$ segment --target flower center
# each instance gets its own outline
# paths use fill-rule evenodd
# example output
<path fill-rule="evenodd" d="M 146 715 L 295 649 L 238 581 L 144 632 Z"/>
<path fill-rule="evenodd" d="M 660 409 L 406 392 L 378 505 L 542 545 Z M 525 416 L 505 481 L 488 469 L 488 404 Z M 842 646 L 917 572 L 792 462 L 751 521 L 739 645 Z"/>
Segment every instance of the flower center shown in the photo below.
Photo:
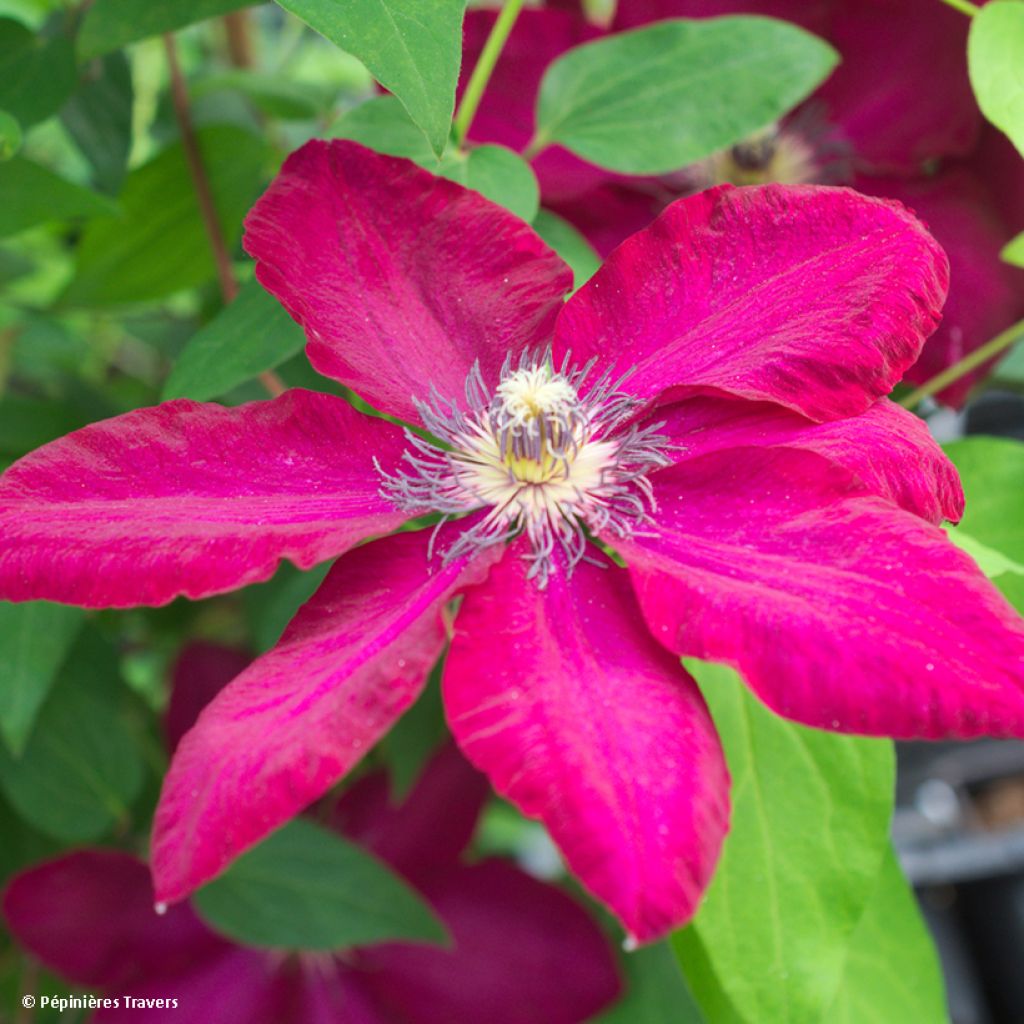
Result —
<path fill-rule="evenodd" d="M 523 356 L 515 367 L 508 358 L 492 395 L 488 391 L 477 364 L 466 382 L 466 412 L 435 395 L 430 403 L 416 402 L 425 426 L 443 448 L 407 430 L 411 448 L 404 457 L 408 468 L 384 478 L 384 494 L 403 510 L 441 512 L 443 521 L 476 509 L 487 510 L 444 555 L 447 560 L 525 533 L 531 542 L 531 575 L 544 587 L 553 570 L 556 545 L 565 553 L 570 569 L 586 556 L 587 531 L 630 537 L 654 505 L 647 473 L 668 463 L 668 440 L 656 432 L 660 424 L 640 426 L 629 422 L 642 403 L 620 390 L 621 383 L 603 374 L 581 393 L 593 364 L 575 370 L 567 362 L 556 371 L 548 354 L 539 357 Z"/>
<path fill-rule="evenodd" d="M 749 185 L 770 183 L 795 184 L 810 183 L 817 180 L 819 171 L 815 148 L 801 133 L 774 125 L 709 158 L 710 173 L 716 183 L 726 182 L 738 185 Z"/>

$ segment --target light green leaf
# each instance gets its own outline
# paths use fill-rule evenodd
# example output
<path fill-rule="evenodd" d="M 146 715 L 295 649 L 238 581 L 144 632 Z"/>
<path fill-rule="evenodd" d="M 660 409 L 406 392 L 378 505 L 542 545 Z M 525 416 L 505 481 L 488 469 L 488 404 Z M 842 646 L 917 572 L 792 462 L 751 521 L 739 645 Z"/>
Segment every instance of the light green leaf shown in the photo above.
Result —
<path fill-rule="evenodd" d="M 1008 136 L 1020 152 L 1024 155 L 1024 4 L 1017 0 L 995 0 L 984 5 L 971 19 L 968 40 L 968 69 L 975 96 L 984 115 Z"/>
<path fill-rule="evenodd" d="M 965 533 L 961 527 L 946 525 L 944 528 L 952 543 L 971 557 L 987 577 L 992 578 L 999 577 L 1006 573 L 1014 573 L 1024 576 L 1024 564 L 1019 563 Z"/>
<path fill-rule="evenodd" d="M 1016 266 L 1024 268 L 1024 231 L 1004 246 L 1000 254 L 1002 260 Z"/>
<path fill-rule="evenodd" d="M 729 668 L 686 662 L 700 684 L 722 739 L 733 781 L 731 829 L 707 896 L 692 925 L 673 939 L 692 990 L 708 1019 L 718 1024 L 741 1021 L 751 1024 L 809 1024 L 827 1019 L 823 1015 L 838 990 L 850 941 L 873 891 L 887 844 L 893 797 L 892 743 L 832 734 L 792 724 L 763 707 Z"/>
<path fill-rule="evenodd" d="M 127 176 L 120 198 L 124 215 L 90 222 L 81 241 L 76 275 L 62 299 L 66 304 L 98 307 L 161 298 L 214 278 L 215 266 L 180 143 L 176 143 Z M 267 152 L 264 141 L 236 126 L 218 125 L 201 129 L 197 134 L 221 228 L 228 245 L 233 246 L 244 215 L 259 191 Z"/>
<path fill-rule="evenodd" d="M 347 139 L 357 142 L 383 154 L 409 159 L 433 169 L 437 168 L 437 159 L 424 134 L 411 120 L 401 103 L 394 96 L 379 96 L 371 99 L 349 110 L 331 126 L 328 137 Z"/>
<path fill-rule="evenodd" d="M 12 753 L 17 757 L 22 753 L 39 710 L 53 684 L 56 672 L 63 661 L 84 620 L 84 613 L 77 608 L 40 601 L 17 604 L 0 601 L 0 733 Z"/>
<path fill-rule="evenodd" d="M 65 35 L 46 36 L 32 32 L 18 21 L 0 17 L 0 108 L 12 115 L 25 129 L 56 113 L 75 87 L 77 78 L 72 43 Z"/>
<path fill-rule="evenodd" d="M 252 5 L 256 0 L 95 0 L 86 14 L 77 41 L 78 52 L 81 59 L 87 59 L 109 53 L 135 41 L 181 28 L 187 25 Z"/>
<path fill-rule="evenodd" d="M 315 950 L 331 950 L 392 940 L 445 942 L 446 932 L 422 898 L 384 864 L 336 834 L 303 819 L 296 819 L 238 858 L 223 875 L 200 890 L 194 898 L 195 907 L 211 926 L 233 939 L 253 946 Z"/>
<path fill-rule="evenodd" d="M 330 102 L 327 90 L 319 89 L 308 83 L 298 82 L 284 76 L 257 73 L 235 69 L 205 76 L 193 82 L 191 86 L 191 95 L 197 99 L 225 90 L 241 92 L 261 111 L 272 117 L 288 120 L 308 120 L 316 118 Z"/>
<path fill-rule="evenodd" d="M 236 299 L 193 336 L 180 355 L 166 383 L 163 399 L 183 397 L 206 400 L 221 396 L 266 370 L 273 369 L 302 349 L 305 339 L 302 329 L 294 322 L 282 306 L 254 278 L 241 289 Z"/>
<path fill-rule="evenodd" d="M 444 151 L 454 110 L 455 92 L 460 66 L 462 42 L 462 23 L 466 0 L 278 0 L 279 5 L 293 13 L 333 43 L 362 61 L 377 80 L 403 104 L 412 119 L 425 134 L 438 158 Z"/>
<path fill-rule="evenodd" d="M 535 176 L 529 165 L 513 151 L 497 145 L 483 145 L 463 154 L 455 152 L 448 154 L 438 167 L 427 167 L 437 173 L 481 194 L 528 222 L 532 220 L 539 208 L 539 187 Z"/>
<path fill-rule="evenodd" d="M 973 436 L 943 446 L 959 471 L 966 496 L 966 509 L 961 528 L 973 539 L 1014 562 L 1024 564 L 1024 517 L 1021 513 L 1021 484 L 1024 479 L 1024 443 L 1006 438 Z"/>
<path fill-rule="evenodd" d="M 131 70 L 124 53 L 114 53 L 105 58 L 88 62 L 82 70 L 82 82 L 61 111 L 61 119 L 80 150 L 93 167 L 95 184 L 106 193 L 117 195 L 125 177 L 131 143 L 133 98 Z"/>
<path fill-rule="evenodd" d="M 669 20 L 576 47 L 551 64 L 543 77 L 538 102 L 536 145 L 560 144 L 593 163 L 628 174 L 659 174 L 676 170 L 737 142 L 778 119 L 806 97 L 827 77 L 839 58 L 825 42 L 787 22 L 752 15 L 701 20 Z"/>
<path fill-rule="evenodd" d="M 573 270 L 574 278 L 574 289 L 578 289 L 594 274 L 601 264 L 601 258 L 585 238 L 567 221 L 548 210 L 540 209 L 533 220 L 533 226 L 538 234 Z"/>
<path fill-rule="evenodd" d="M 614 1006 L 594 1019 L 590 1024 L 705 1024 L 705 1019 L 697 1007 L 681 973 L 679 965 L 668 943 L 664 942 L 627 953 L 621 960 L 626 988 L 624 995 Z"/>
<path fill-rule="evenodd" d="M 0 195 L 4 196 L 0 208 L 0 237 L 11 235 L 38 224 L 82 216 L 109 216 L 117 213 L 118 205 L 107 198 L 62 178 L 43 166 L 20 157 L 0 163 Z"/>
<path fill-rule="evenodd" d="M 841 985 L 834 1002 L 821 1020 L 830 1024 L 943 1024 L 948 1020 L 942 975 L 933 944 L 913 895 L 890 848 L 886 855 L 869 904 L 852 937 Z"/>
<path fill-rule="evenodd" d="M 127 815 L 128 807 L 141 786 L 143 774 L 139 751 L 124 718 L 115 652 L 98 634 L 86 630 L 72 649 L 43 707 L 22 756 L 17 760 L 0 744 L 0 788 L 22 818 L 43 833 L 68 842 L 87 842 L 100 838 Z"/>

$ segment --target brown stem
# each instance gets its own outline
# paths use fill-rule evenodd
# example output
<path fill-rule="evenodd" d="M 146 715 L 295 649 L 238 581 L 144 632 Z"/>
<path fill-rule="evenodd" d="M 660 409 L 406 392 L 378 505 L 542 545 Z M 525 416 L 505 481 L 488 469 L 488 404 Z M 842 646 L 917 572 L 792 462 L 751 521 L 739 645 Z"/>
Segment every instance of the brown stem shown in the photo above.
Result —
<path fill-rule="evenodd" d="M 223 18 L 226 32 L 229 57 L 232 65 L 238 68 L 247 69 L 254 67 L 255 63 L 255 55 L 249 21 L 249 12 L 245 9 L 227 13 Z"/>
<path fill-rule="evenodd" d="M 167 32 L 163 37 L 170 73 L 172 100 L 184 152 L 208 242 L 214 258 L 220 290 L 226 305 L 237 297 L 239 287 L 234 275 L 230 257 L 221 231 L 210 184 L 203 162 L 191 116 L 187 87 L 181 68 L 173 35 Z M 286 391 L 286 386 L 277 374 L 268 370 L 258 375 L 262 384 L 274 398 Z"/>

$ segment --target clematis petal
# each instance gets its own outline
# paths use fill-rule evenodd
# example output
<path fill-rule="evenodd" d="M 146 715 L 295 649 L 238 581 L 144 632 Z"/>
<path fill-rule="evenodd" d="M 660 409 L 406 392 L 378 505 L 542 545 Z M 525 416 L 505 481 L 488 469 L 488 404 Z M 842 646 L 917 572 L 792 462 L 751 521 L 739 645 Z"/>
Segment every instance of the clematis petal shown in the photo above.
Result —
<path fill-rule="evenodd" d="M 871 495 L 849 472 L 808 451 L 733 449 L 684 462 L 658 474 L 653 483 L 660 510 L 651 536 L 617 544 L 628 562 L 650 631 L 672 651 L 732 665 L 772 710 L 806 724 L 846 732 L 907 738 L 971 737 L 984 734 L 1024 736 L 1024 623 L 968 557 L 954 547 L 939 529 Z"/>
<path fill-rule="evenodd" d="M 705 18 L 729 15 L 760 15 L 792 22 L 822 34 L 832 7 L 831 0 L 626 0 L 617 5 L 613 28 L 617 30 L 636 28 L 654 21 L 669 18 Z"/>
<path fill-rule="evenodd" d="M 237 675 L 251 663 L 252 658 L 244 652 L 222 645 L 204 642 L 194 642 L 183 649 L 174 665 L 171 692 L 164 718 L 164 733 L 168 751 L 172 754 L 183 735 L 192 727 L 203 708 Z"/>
<path fill-rule="evenodd" d="M 1000 260 L 1000 251 L 1013 235 L 1002 223 L 984 183 L 966 169 L 958 168 L 929 179 L 914 180 L 859 178 L 856 187 L 872 194 L 895 198 L 914 210 L 925 222 L 949 256 L 952 283 L 939 328 L 926 343 L 918 361 L 907 371 L 906 380 L 920 385 L 984 344 L 1024 315 L 1024 272 Z M 937 395 L 940 401 L 955 407 L 962 406 L 974 384 L 988 375 L 996 361 L 989 361 L 967 374 Z M 1017 171 L 1024 178 L 1024 168 Z"/>
<path fill-rule="evenodd" d="M 927 160 L 968 154 L 976 141 L 982 122 L 967 75 L 966 46 L 969 19 L 950 7 L 937 7 L 928 0 L 853 0 L 837 4 L 827 34 L 843 60 L 818 93 L 852 145 L 859 166 L 883 173 L 912 174 L 919 172 Z"/>
<path fill-rule="evenodd" d="M 153 974 L 164 976 L 181 973 L 227 949 L 227 944 L 207 929 L 188 906 L 174 907 L 161 917 L 153 912 L 152 884 L 145 864 L 129 854 L 111 849 L 89 849 L 72 852 L 34 866 L 13 877 L 3 894 L 3 913 L 18 941 L 49 967 L 76 984 L 116 988 Z"/>
<path fill-rule="evenodd" d="M 413 789 L 399 805 L 391 802 L 389 778 L 385 772 L 372 773 L 358 780 L 340 796 L 331 811 L 331 823 L 345 834 L 374 852 L 413 882 L 427 872 L 454 864 L 471 839 L 484 804 L 491 792 L 487 779 L 470 765 L 454 745 L 448 745 L 433 755 Z"/>
<path fill-rule="evenodd" d="M 724 449 L 743 447 L 797 448 L 812 451 L 853 472 L 873 492 L 931 522 L 958 521 L 963 514 L 964 497 L 957 471 L 930 433 L 923 420 L 887 399 L 881 399 L 859 416 L 819 424 L 774 405 L 707 396 L 700 396 L 655 411 L 653 420 L 665 423 L 658 431 L 671 437 L 677 448 L 673 455 L 677 462 Z"/>
<path fill-rule="evenodd" d="M 257 277 L 307 331 L 307 353 L 315 369 L 355 389 L 373 406 L 410 422 L 419 420 L 413 398 L 428 399 L 431 386 L 447 400 L 464 400 L 466 377 L 477 359 L 489 384 L 494 384 L 505 355 L 547 343 L 564 295 L 572 288 L 572 272 L 521 220 L 477 194 L 403 160 L 381 155 L 350 141 L 311 141 L 293 153 L 246 219 L 245 248 L 257 261 Z"/>
<path fill-rule="evenodd" d="M 566 305 L 556 327 L 556 358 L 569 349 L 576 360 L 597 357 L 599 368 L 619 374 L 636 367 L 627 390 L 649 400 L 712 392 L 777 403 L 818 421 L 858 414 L 891 389 L 914 360 L 937 322 L 949 279 L 945 255 L 916 219 L 900 206 L 836 187 L 768 185 L 738 189 L 724 185 L 671 204 L 650 227 L 626 240 Z"/>
<path fill-rule="evenodd" d="M 407 517 L 378 493 L 380 480 L 373 459 L 391 472 L 405 449 L 401 430 L 387 422 L 363 415 L 339 398 L 297 390 L 270 401 L 229 408 L 183 400 L 139 410 L 83 428 L 22 458 L 0 478 L 0 597 L 9 600 L 47 599 L 98 608 L 164 604 L 180 594 L 196 599 L 269 578 L 283 557 L 304 568 L 339 554 L 370 535 L 389 532 Z"/>
<path fill-rule="evenodd" d="M 225 868 L 231 860 L 303 809 L 344 775 L 416 698 L 445 641 L 442 608 L 458 589 L 479 580 L 497 554 L 486 551 L 471 562 L 461 559 L 431 572 L 427 558 L 428 532 L 398 534 L 359 548 L 337 563 L 313 598 L 299 612 L 276 647 L 258 659 L 215 698 L 180 743 L 165 781 L 154 824 L 152 859 L 157 899 L 169 903 L 180 899 Z"/>
<path fill-rule="evenodd" d="M 581 564 L 568 581 L 562 568 L 543 591 L 528 579 L 520 540 L 482 585 L 465 596 L 443 676 L 443 694 L 450 725 L 467 758 L 488 774 L 497 790 L 529 816 L 542 819 L 582 884 L 613 909 L 636 939 L 650 941 L 685 921 L 693 912 L 715 864 L 726 828 L 728 776 L 711 720 L 693 680 L 644 632 L 624 571 Z"/>
<path fill-rule="evenodd" d="M 455 941 L 452 950 L 411 944 L 385 944 L 360 951 L 358 963 L 366 983 L 393 1015 L 387 1018 L 426 1024 L 580 1024 L 616 998 L 619 984 L 609 945 L 597 926 L 574 900 L 556 888 L 532 878 L 508 863 L 491 860 L 436 872 L 419 886 L 447 925 Z"/>

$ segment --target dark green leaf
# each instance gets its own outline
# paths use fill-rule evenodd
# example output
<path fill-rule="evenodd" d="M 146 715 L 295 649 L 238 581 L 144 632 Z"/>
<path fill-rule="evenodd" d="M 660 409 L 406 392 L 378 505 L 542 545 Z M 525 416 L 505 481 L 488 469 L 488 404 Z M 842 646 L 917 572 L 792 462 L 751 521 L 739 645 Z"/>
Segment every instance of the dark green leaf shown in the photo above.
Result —
<path fill-rule="evenodd" d="M 741 15 L 696 21 L 670 20 L 574 48 L 550 65 L 542 81 L 538 104 L 536 145 L 561 144 L 584 158 L 605 167 L 629 174 L 658 174 L 672 171 L 709 156 L 772 123 L 809 95 L 828 75 L 838 60 L 835 51 L 820 39 L 784 21 Z"/>
<path fill-rule="evenodd" d="M 22 141 L 22 132 L 20 124 L 13 116 L 5 111 L 0 110 L 0 161 L 8 160 L 20 149 Z"/>
<path fill-rule="evenodd" d="M 447 735 L 440 683 L 443 664 L 441 659 L 431 672 L 423 693 L 382 739 L 382 749 L 389 766 L 392 795 L 397 799 L 404 798 L 420 776 L 430 756 L 441 744 Z"/>
<path fill-rule="evenodd" d="M 552 212 L 541 208 L 533 219 L 533 226 L 538 234 L 573 270 L 574 278 L 574 288 L 578 289 L 594 274 L 601 264 L 600 257 L 585 238 L 571 224 Z"/>
<path fill-rule="evenodd" d="M 241 92 L 260 110 L 270 116 L 286 120 L 309 120 L 317 117 L 329 103 L 329 97 L 325 90 L 318 90 L 305 83 L 296 82 L 287 77 L 256 73 L 236 69 L 207 76 L 192 83 L 191 95 L 198 99 L 226 89 Z"/>
<path fill-rule="evenodd" d="M 193 900 L 202 917 L 213 927 L 233 939 L 253 946 L 318 950 L 333 950 L 391 940 L 445 941 L 446 931 L 417 893 L 389 869 L 360 848 L 309 821 L 298 818 L 237 859 L 223 875 L 199 891 Z"/>
<path fill-rule="evenodd" d="M 933 944 L 913 895 L 890 848 L 886 855 L 869 904 L 852 937 L 841 985 L 834 1002 L 821 1020 L 830 1024 L 942 1024 L 948 1020 L 942 975 Z"/>
<path fill-rule="evenodd" d="M 968 64 L 971 81 L 978 104 L 987 118 L 1008 136 L 1020 152 L 1024 155 L 1024 5 L 1018 0 L 996 0 L 986 4 L 971 18 L 968 42 Z"/>
<path fill-rule="evenodd" d="M 0 732 L 13 754 L 18 757 L 23 751 L 39 710 L 53 683 L 57 670 L 63 661 L 83 622 L 84 614 L 80 609 L 46 602 L 29 602 L 18 604 L 0 602 Z"/>
<path fill-rule="evenodd" d="M 466 0 L 295 0 L 277 0 L 280 5 L 300 18 L 325 37 L 363 62 L 376 79 L 402 102 L 414 122 L 422 129 L 436 155 L 440 157 L 445 148 L 454 109 L 455 91 L 459 73 L 462 43 L 462 22 Z"/>
<path fill-rule="evenodd" d="M 172 31 L 193 23 L 251 5 L 257 0 L 95 0 L 85 17 L 78 38 L 77 46 L 80 58 L 87 59 L 109 53 L 137 40 Z"/>
<path fill-rule="evenodd" d="M 242 594 L 250 629 L 253 648 L 258 654 L 267 651 L 277 643 L 285 628 L 305 602 L 310 599 L 323 581 L 332 565 L 329 561 L 306 571 L 300 571 L 288 562 L 282 562 L 274 577 L 265 583 L 247 587 Z"/>
<path fill-rule="evenodd" d="M 78 270 L 63 299 L 68 305 L 101 306 L 156 299 L 213 279 L 215 267 L 181 146 L 178 142 L 127 176 L 120 198 L 124 215 L 93 221 L 86 229 L 79 250 Z M 255 198 L 261 184 L 266 150 L 264 142 L 237 126 L 216 125 L 199 130 L 198 137 L 222 231 L 229 245 L 234 245 L 244 213 Z"/>
<path fill-rule="evenodd" d="M 96 633 L 86 630 L 73 647 L 39 715 L 23 755 L 17 760 L 0 744 L 0 788 L 21 816 L 41 832 L 69 842 L 84 842 L 99 839 L 127 815 L 127 808 L 141 786 L 143 775 L 139 751 L 124 718 L 115 652 Z"/>
<path fill-rule="evenodd" d="M 967 500 L 962 529 L 972 538 L 1015 562 L 1024 564 L 1024 517 L 1020 513 L 1020 489 L 1024 476 L 1024 443 L 1012 439 L 977 436 L 947 444 L 944 449 L 959 470 Z"/>
<path fill-rule="evenodd" d="M 10 235 L 41 223 L 81 216 L 109 216 L 117 213 L 117 205 L 107 198 L 64 179 L 42 166 L 21 157 L 0 163 L 0 195 L 4 196 L 0 209 L 0 236 Z"/>
<path fill-rule="evenodd" d="M 19 22 L 12 19 L 0 18 L 0 108 L 14 116 L 24 129 L 35 124 L 57 112 L 74 89 L 77 79 L 72 42 L 64 35 L 46 36 L 32 32 Z"/>
<path fill-rule="evenodd" d="M 164 389 L 163 398 L 188 397 L 202 401 L 221 396 L 260 373 L 277 366 L 302 349 L 305 339 L 302 330 L 291 318 L 278 301 L 270 296 L 254 278 L 241 289 L 236 299 L 192 337 L 178 359 Z"/>
<path fill-rule="evenodd" d="M 590 1024 L 705 1024 L 705 1019 L 697 1007 L 681 973 L 679 965 L 668 943 L 660 943 L 627 953 L 622 959 L 626 988 L 623 998 L 610 1009 L 593 1020 Z"/>
<path fill-rule="evenodd" d="M 791 724 L 760 705 L 730 668 L 688 662 L 708 703 L 724 745 L 733 782 L 731 827 L 716 874 L 693 924 L 674 938 L 689 983 L 707 1017 L 717 1024 L 738 1019 L 750 1024 L 819 1021 L 838 990 L 851 937 L 871 896 L 887 844 L 893 797 L 893 756 L 890 742 L 836 735 Z"/>
<path fill-rule="evenodd" d="M 131 71 L 124 53 L 114 53 L 105 58 L 87 62 L 82 71 L 82 82 L 61 111 L 61 119 L 80 150 L 93 167 L 95 183 L 103 192 L 117 194 L 124 180 L 131 143 L 133 96 Z"/>

